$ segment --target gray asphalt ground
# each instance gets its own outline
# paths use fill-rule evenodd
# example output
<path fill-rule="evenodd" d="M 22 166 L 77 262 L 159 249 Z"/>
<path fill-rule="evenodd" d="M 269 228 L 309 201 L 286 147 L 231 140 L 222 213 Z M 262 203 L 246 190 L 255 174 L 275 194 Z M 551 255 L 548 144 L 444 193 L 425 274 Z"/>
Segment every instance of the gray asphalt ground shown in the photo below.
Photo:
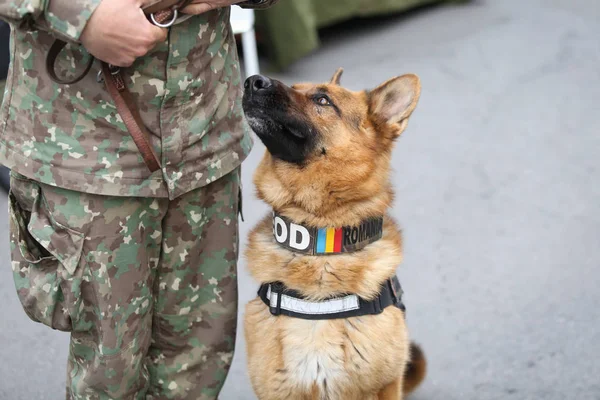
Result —
<path fill-rule="evenodd" d="M 491 400 L 495 399 L 600 400 L 600 186 L 597 179 L 600 166 L 600 4 L 597 0 L 485 0 L 464 6 L 452 5 L 430 8 L 403 16 L 345 25 L 327 32 L 322 49 L 276 77 L 288 83 L 303 80 L 326 81 L 338 66 L 347 68 L 343 82 L 351 89 L 369 88 L 399 73 L 414 72 L 422 77 L 423 95 L 407 131 L 399 142 L 394 156 L 396 200 L 392 213 L 402 224 L 405 236 L 405 261 L 398 271 L 406 293 L 409 327 L 414 338 L 423 345 L 430 362 L 429 378 L 413 397 L 417 400 Z M 63 395 L 68 336 L 30 322 L 21 311 L 14 293 L 8 254 L 7 221 L 4 211 L 0 216 L 0 248 L 3 261 L 0 276 L 0 400 L 61 399 Z M 234 365 L 221 398 L 225 400 L 254 400 L 245 368 L 245 351 L 241 330 Z M 241 229 L 244 236 L 268 209 L 254 198 L 250 176 L 265 149 L 258 144 L 244 168 L 246 222 Z M 242 261 L 240 277 L 242 304 L 254 296 L 255 289 Z M 6 198 L 1 199 L 0 208 L 6 209 Z"/>

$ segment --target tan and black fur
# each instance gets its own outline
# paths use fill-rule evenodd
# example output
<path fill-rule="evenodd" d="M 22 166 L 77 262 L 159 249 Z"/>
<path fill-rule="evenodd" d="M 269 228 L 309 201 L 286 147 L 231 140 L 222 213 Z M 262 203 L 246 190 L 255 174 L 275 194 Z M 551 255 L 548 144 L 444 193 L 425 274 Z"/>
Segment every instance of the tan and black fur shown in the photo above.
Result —
<path fill-rule="evenodd" d="M 279 282 L 315 300 L 351 292 L 369 300 L 377 295 L 382 284 L 395 273 L 402 260 L 402 241 L 399 227 L 386 213 L 394 200 L 389 176 L 392 146 L 405 128 L 420 96 L 420 82 L 416 75 L 405 75 L 391 79 L 371 91 L 352 92 L 340 86 L 341 68 L 327 84 L 297 84 L 289 88 L 280 82 L 259 76 L 250 77 L 245 84 L 244 111 L 251 126 L 268 149 L 254 176 L 258 196 L 275 210 L 299 224 L 318 227 L 353 226 L 368 218 L 384 216 L 384 233 L 382 239 L 355 253 L 324 256 L 310 256 L 294 253 L 278 245 L 273 239 L 272 216 L 267 216 L 251 232 L 246 255 L 251 275 L 261 283 Z M 410 343 L 403 312 L 397 307 L 387 307 L 382 314 L 334 320 L 314 321 L 271 315 L 267 306 L 258 298 L 246 305 L 245 332 L 248 351 L 248 365 L 254 390 L 260 400 L 399 400 L 418 386 L 425 376 L 426 365 L 424 355 L 417 346 Z"/>

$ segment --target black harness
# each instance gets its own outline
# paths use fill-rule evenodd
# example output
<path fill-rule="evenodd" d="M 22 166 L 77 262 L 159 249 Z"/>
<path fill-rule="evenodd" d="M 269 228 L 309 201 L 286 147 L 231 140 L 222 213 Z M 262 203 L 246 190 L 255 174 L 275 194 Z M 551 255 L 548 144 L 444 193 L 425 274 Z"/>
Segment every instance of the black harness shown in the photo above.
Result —
<path fill-rule="evenodd" d="M 281 315 L 308 320 L 327 320 L 379 314 L 387 307 L 394 306 L 406 312 L 402 299 L 403 292 L 396 275 L 385 282 L 377 297 L 369 301 L 354 295 L 345 295 L 323 300 L 319 302 L 308 302 L 306 297 L 294 290 L 288 288 L 281 283 L 262 284 L 257 294 L 269 308 L 272 315 L 277 316 Z M 341 306 L 335 311 L 331 306 L 332 302 L 347 303 L 346 307 Z"/>
<path fill-rule="evenodd" d="M 295 290 L 288 288 L 281 282 L 265 283 L 260 286 L 258 295 L 269 308 L 272 315 L 277 316 L 281 315 L 308 320 L 327 320 L 381 314 L 386 307 L 395 306 L 405 313 L 406 309 L 402 301 L 403 290 L 397 277 L 394 276 L 384 282 L 378 295 L 369 301 L 354 294 L 345 294 L 318 301 L 311 300 Z M 365 221 L 357 227 L 349 227 L 322 229 L 294 224 L 289 219 L 274 213 L 273 226 L 273 232 L 276 242 L 288 250 L 300 253 L 315 255 L 335 254 L 357 251 L 382 238 L 383 219 L 372 219 Z M 325 251 L 319 251 L 324 248 L 318 233 L 326 235 Z M 355 243 L 347 244 L 348 236 L 353 241 L 352 232 L 356 235 Z M 301 238 L 302 233 L 306 234 L 308 238 Z M 326 236 L 331 233 L 333 237 Z M 334 237 L 337 231 L 338 237 Z M 288 239 L 293 234 L 292 238 Z"/>

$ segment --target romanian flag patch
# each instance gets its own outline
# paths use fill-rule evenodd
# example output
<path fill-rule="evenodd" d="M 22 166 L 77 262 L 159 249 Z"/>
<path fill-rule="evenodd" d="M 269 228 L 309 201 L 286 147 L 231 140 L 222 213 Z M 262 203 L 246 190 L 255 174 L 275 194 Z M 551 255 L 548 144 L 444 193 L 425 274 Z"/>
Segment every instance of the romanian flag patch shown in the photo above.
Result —
<path fill-rule="evenodd" d="M 317 254 L 323 254 L 340 253 L 342 252 L 342 248 L 343 228 L 324 228 L 318 230 L 317 241 L 317 248 L 316 250 Z"/>

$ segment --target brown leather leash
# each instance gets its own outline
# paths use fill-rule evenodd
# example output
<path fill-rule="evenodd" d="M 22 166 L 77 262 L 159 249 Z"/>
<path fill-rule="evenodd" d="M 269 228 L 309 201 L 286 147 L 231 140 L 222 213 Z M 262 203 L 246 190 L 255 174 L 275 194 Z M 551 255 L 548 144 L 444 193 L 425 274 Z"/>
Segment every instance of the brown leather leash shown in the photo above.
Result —
<path fill-rule="evenodd" d="M 117 110 L 140 152 L 149 170 L 153 172 L 161 168 L 160 162 L 155 152 L 150 139 L 150 134 L 142 121 L 132 96 L 125 83 L 121 68 L 101 62 L 102 69 L 98 76 L 98 81 L 103 80 L 107 90 L 111 96 Z M 193 0 L 164 0 L 143 8 L 144 13 L 154 25 L 165 28 L 172 26 L 178 18 L 179 10 L 190 4 Z M 57 39 L 51 46 L 46 59 L 46 70 L 52 80 L 60 84 L 73 84 L 82 80 L 92 68 L 95 58 L 92 57 L 81 74 L 71 79 L 60 78 L 56 73 L 55 64 L 60 53 L 68 43 Z"/>

